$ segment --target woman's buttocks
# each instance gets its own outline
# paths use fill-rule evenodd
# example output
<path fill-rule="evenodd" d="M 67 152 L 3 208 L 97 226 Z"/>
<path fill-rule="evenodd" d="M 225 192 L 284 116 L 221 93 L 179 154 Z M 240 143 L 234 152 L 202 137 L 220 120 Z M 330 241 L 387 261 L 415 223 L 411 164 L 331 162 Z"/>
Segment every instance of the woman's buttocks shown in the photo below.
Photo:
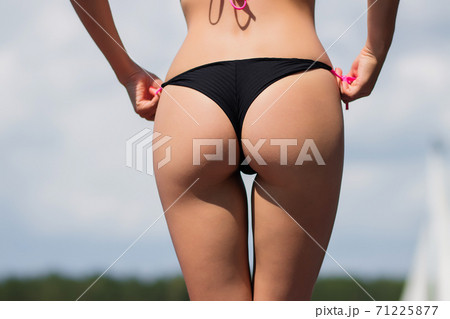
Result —
<path fill-rule="evenodd" d="M 167 80 L 180 73 L 194 67 L 215 61 L 241 59 L 259 57 L 292 57 L 318 60 L 327 64 L 331 64 L 315 32 L 314 17 L 314 0 L 247 0 L 247 7 L 243 10 L 235 10 L 228 0 L 180 0 L 188 30 L 187 35 L 166 76 Z M 241 5 L 244 1 L 237 1 L 236 4 Z"/>

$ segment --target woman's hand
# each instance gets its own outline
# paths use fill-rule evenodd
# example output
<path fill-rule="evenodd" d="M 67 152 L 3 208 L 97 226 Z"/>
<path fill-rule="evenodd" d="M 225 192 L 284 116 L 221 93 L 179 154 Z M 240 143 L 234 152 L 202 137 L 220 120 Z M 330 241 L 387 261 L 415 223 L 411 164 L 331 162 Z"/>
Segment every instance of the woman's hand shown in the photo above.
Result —
<path fill-rule="evenodd" d="M 123 82 L 134 108 L 135 112 L 140 116 L 150 121 L 154 120 L 156 111 L 160 96 L 160 93 L 155 95 L 156 90 L 159 89 L 162 82 L 156 75 L 145 70 L 137 65 L 137 70 L 129 75 Z"/>
<path fill-rule="evenodd" d="M 384 62 L 384 57 L 377 57 L 366 47 L 364 47 L 353 63 L 350 72 L 345 76 L 357 78 L 350 84 L 345 81 L 341 81 L 338 77 L 338 83 L 341 93 L 341 97 L 344 103 L 348 103 L 357 99 L 370 95 L 375 85 L 383 64 Z M 336 67 L 336 73 L 342 76 L 342 70 Z"/>

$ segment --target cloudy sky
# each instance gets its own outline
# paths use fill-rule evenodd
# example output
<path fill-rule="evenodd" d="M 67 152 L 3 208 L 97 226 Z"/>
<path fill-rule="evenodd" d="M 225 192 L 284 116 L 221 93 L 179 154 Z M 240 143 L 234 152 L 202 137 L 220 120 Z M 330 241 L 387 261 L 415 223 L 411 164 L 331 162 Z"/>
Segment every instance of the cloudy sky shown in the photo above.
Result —
<path fill-rule="evenodd" d="M 55 271 L 73 276 L 105 271 L 163 212 L 158 197 L 154 178 L 125 166 L 125 141 L 136 133 L 154 125 L 135 115 L 125 90 L 117 81 L 107 63 L 82 26 L 68 1 L 27 1 L 25 11 L 23 2 L 3 1 L 0 5 L 0 150 L 0 278 L 11 274 L 32 275 Z M 379 81 L 371 97 L 350 104 L 350 110 L 344 112 L 346 142 L 344 175 L 338 213 L 328 252 L 353 276 L 405 276 L 410 268 L 420 229 L 427 221 L 426 155 L 432 140 L 439 136 L 448 146 L 450 129 L 450 101 L 447 82 L 450 63 L 449 19 L 450 5 L 449 1 L 402 1 L 393 44 Z M 163 79 L 186 33 L 179 1 L 115 1 L 110 1 L 119 32 L 128 51 L 135 61 Z M 334 44 L 335 40 L 365 11 L 365 1 L 342 0 L 338 1 L 318 1 L 316 14 L 318 34 L 335 66 L 340 66 L 346 72 L 365 41 L 365 15 Z M 145 278 L 181 273 L 165 222 L 162 217 L 107 273 L 114 276 L 135 275 Z M 326 256 L 320 275 L 345 275 L 341 268 L 330 258 Z M 251 179 L 246 177 L 246 186 L 250 187 Z"/>

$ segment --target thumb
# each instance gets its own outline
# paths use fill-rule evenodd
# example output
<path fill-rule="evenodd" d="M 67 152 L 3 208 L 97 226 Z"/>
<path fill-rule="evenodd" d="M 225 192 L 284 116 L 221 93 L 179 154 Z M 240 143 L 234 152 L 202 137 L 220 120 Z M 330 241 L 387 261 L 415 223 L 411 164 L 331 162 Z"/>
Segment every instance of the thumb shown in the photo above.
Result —
<path fill-rule="evenodd" d="M 153 96 L 155 96 L 155 95 L 160 93 L 161 91 L 160 89 L 150 86 L 149 89 L 150 94 Z"/>

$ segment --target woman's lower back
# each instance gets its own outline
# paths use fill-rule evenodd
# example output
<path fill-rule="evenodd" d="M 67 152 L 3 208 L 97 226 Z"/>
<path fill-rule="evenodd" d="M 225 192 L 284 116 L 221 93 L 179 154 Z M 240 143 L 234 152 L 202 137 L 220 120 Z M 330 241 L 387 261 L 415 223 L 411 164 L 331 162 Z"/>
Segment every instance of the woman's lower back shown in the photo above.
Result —
<path fill-rule="evenodd" d="M 166 80 L 193 67 L 215 61 L 256 57 L 292 57 L 313 59 L 331 65 L 330 61 L 315 32 L 314 19 L 314 1 L 292 0 L 249 0 L 244 10 L 235 10 L 228 0 L 182 0 L 181 4 L 186 20 L 188 30 L 187 35 L 166 76 Z"/>

